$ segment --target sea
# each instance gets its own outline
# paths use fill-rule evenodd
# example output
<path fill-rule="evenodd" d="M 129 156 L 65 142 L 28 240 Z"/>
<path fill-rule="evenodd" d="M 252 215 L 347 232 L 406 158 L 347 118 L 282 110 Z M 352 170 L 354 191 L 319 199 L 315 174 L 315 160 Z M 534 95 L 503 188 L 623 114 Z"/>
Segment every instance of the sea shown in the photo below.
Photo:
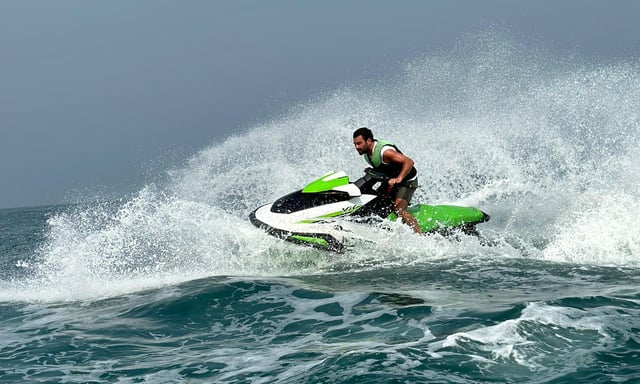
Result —
<path fill-rule="evenodd" d="M 130 194 L 107 200 L 90 197 L 57 205 L 0 210 L 0 383 L 640 383 L 640 65 L 637 59 L 586 58 L 575 51 L 558 55 L 490 31 L 463 38 L 449 51 L 428 52 L 400 62 L 388 75 L 323 91 L 281 113 L 204 147 Z M 416 235 L 399 222 L 377 229 L 379 242 L 353 245 L 340 254 L 283 242 L 254 227 L 247 217 L 252 210 L 298 188 L 330 171 L 342 170 L 357 179 L 366 165 L 353 148 L 351 132 L 362 125 L 371 128 L 376 136 L 393 142 L 417 164 L 420 185 L 413 202 L 475 206 L 490 214 L 492 220 L 478 226 L 479 236 Z"/>

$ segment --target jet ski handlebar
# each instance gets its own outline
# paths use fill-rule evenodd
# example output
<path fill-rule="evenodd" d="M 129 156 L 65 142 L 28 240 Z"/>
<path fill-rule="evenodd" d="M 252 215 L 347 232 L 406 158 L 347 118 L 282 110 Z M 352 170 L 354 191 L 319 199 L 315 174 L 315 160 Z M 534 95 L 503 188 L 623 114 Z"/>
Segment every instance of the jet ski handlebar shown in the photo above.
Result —
<path fill-rule="evenodd" d="M 376 185 L 385 184 L 391 179 L 382 173 L 378 172 L 371 168 L 366 168 L 364 176 L 354 182 L 355 185 L 364 193 L 372 193 L 380 194 L 380 188 L 375 188 Z"/>
<path fill-rule="evenodd" d="M 374 180 L 379 181 L 386 182 L 390 180 L 390 177 L 389 177 L 382 173 L 374 170 L 374 169 L 369 167 L 365 169 L 365 174 L 364 178 L 366 178 L 369 180 Z"/>

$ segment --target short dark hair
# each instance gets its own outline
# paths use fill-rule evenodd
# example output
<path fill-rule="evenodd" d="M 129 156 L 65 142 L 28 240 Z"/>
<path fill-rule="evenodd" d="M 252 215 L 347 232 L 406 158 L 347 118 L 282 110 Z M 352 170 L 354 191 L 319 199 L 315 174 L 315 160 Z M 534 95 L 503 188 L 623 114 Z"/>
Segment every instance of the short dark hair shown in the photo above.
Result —
<path fill-rule="evenodd" d="M 366 127 L 362 127 L 353 132 L 353 137 L 354 139 L 359 136 L 362 136 L 365 141 L 368 139 L 374 140 L 373 132 L 371 130 Z"/>

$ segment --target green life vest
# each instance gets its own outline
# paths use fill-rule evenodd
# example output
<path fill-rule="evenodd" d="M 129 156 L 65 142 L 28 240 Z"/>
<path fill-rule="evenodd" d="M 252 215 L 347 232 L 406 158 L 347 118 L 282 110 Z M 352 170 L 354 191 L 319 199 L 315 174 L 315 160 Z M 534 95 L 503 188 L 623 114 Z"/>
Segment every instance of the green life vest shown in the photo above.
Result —
<path fill-rule="evenodd" d="M 367 163 L 371 165 L 376 171 L 381 172 L 387 176 L 387 177 L 394 178 L 399 175 L 402 168 L 400 165 L 394 163 L 384 164 L 382 157 L 382 148 L 385 146 L 389 146 L 402 155 L 402 153 L 393 143 L 382 140 L 376 140 L 374 148 L 370 157 L 366 152 L 363 155 Z M 405 177 L 403 181 L 412 179 L 418 174 L 414 166 L 411 170 Z"/>
<path fill-rule="evenodd" d="M 391 146 L 395 150 L 401 153 L 395 145 L 389 142 L 381 140 L 376 140 L 374 148 L 372 152 L 371 158 L 366 152 L 364 155 L 365 159 L 371 166 L 375 168 L 379 168 L 383 163 L 382 155 L 381 151 L 384 146 Z"/>

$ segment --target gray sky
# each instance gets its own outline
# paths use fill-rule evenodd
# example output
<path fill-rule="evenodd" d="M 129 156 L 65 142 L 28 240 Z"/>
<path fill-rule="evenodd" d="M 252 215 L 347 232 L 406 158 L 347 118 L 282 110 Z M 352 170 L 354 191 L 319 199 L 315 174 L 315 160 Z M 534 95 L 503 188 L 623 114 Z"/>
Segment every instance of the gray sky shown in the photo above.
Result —
<path fill-rule="evenodd" d="M 640 57 L 640 1 L 539 1 L 492 0 L 392 1 L 318 1 L 66 0 L 0 0 L 0 208 L 57 203 L 76 193 L 90 194 L 103 189 L 123 193 L 138 189 L 154 172 L 196 152 L 201 148 L 276 115 L 323 92 L 351 82 L 383 76 L 415 56 L 439 50 L 449 50 L 464 34 L 492 26 L 509 30 L 519 42 L 541 44 L 550 51 L 573 50 L 584 56 L 608 59 Z"/>

